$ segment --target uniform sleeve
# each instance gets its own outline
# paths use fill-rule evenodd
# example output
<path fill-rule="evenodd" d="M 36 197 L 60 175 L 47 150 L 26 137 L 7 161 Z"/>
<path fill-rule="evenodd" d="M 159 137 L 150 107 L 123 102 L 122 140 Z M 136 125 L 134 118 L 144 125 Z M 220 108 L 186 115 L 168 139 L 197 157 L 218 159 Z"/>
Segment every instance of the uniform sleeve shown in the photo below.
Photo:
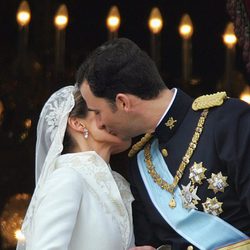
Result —
<path fill-rule="evenodd" d="M 42 197 L 40 203 L 39 203 L 34 216 L 34 221 L 32 235 L 31 249 L 40 250 L 64 250 L 68 249 L 80 205 L 82 194 L 82 180 L 78 173 L 74 170 L 69 168 L 60 168 L 55 171 L 46 182 L 42 190 Z"/>
<path fill-rule="evenodd" d="M 236 187 L 240 197 L 241 202 L 247 207 L 247 208 L 250 215 L 250 158 L 250 107 L 249 105 L 249 109 L 240 116 L 239 121 L 237 124 L 237 132 L 238 136 L 239 137 L 235 138 L 236 142 L 235 144 L 236 156 L 234 163 L 234 167 L 236 170 L 236 176 L 235 174 L 236 180 Z"/>
<path fill-rule="evenodd" d="M 216 144 L 219 155 L 222 160 L 227 163 L 230 178 L 232 178 L 235 185 L 235 188 L 241 202 L 248 210 L 250 215 L 250 151 L 250 107 L 248 104 L 244 103 L 238 101 L 234 106 L 229 107 L 227 111 L 228 115 L 222 115 L 217 118 L 219 122 L 217 127 L 215 136 L 216 138 Z"/>

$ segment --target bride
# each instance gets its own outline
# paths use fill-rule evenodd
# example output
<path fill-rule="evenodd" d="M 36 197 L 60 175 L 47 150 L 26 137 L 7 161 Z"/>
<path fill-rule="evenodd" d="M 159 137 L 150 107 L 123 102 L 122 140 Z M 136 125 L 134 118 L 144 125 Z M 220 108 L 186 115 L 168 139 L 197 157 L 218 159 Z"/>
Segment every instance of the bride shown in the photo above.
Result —
<path fill-rule="evenodd" d="M 130 145 L 130 141 L 122 141 L 117 137 L 97 128 L 94 113 L 88 110 L 85 102 L 74 86 L 67 86 L 54 93 L 45 104 L 40 115 L 37 130 L 36 155 L 36 187 L 22 226 L 22 230 L 26 241 L 18 242 L 17 250 L 98 250 L 124 250 L 134 246 L 134 241 L 132 225 L 131 203 L 133 199 L 127 181 L 119 174 L 111 170 L 109 163 L 110 155 L 126 150 Z"/>

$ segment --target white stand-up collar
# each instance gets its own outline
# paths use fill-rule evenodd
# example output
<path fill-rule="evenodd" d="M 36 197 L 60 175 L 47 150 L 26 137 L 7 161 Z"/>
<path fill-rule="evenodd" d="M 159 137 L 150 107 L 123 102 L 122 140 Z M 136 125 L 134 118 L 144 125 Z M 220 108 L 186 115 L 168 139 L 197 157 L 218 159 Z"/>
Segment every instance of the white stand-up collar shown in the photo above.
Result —
<path fill-rule="evenodd" d="M 177 89 L 175 88 L 171 89 L 172 93 L 173 91 L 173 96 L 170 102 L 165 111 L 161 117 L 159 121 L 160 122 L 158 122 L 156 127 L 159 125 L 168 112 L 172 105 L 175 99 L 177 93 Z"/>

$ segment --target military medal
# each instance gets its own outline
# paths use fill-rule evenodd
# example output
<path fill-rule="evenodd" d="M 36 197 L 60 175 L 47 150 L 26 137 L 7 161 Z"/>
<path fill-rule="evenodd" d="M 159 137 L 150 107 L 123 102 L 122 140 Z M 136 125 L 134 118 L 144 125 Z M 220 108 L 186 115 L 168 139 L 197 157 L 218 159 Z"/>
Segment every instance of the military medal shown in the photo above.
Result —
<path fill-rule="evenodd" d="M 181 196 L 183 207 L 187 209 L 197 209 L 196 205 L 198 204 L 198 200 L 200 200 L 196 193 L 198 187 L 194 188 L 193 184 L 192 186 L 190 181 L 189 184 L 186 186 L 182 185 Z"/>
<path fill-rule="evenodd" d="M 223 192 L 224 192 L 224 188 L 228 186 L 229 186 L 227 182 L 226 183 L 227 177 L 223 176 L 221 172 L 220 172 L 217 174 L 212 173 L 211 178 L 207 179 L 207 180 L 209 184 L 209 185 L 208 189 L 212 189 L 213 190 L 215 194 L 220 191 Z"/>
<path fill-rule="evenodd" d="M 223 202 L 222 204 L 222 202 L 218 202 L 217 198 L 215 196 L 213 199 L 207 198 L 206 202 L 202 203 L 204 211 L 207 213 L 217 216 L 223 212 L 222 207 Z"/>
<path fill-rule="evenodd" d="M 204 174 L 207 169 L 203 167 L 202 162 L 198 163 L 194 162 L 194 163 L 190 168 L 190 172 L 189 177 L 191 180 L 193 184 L 198 183 L 198 184 L 202 184 L 202 180 L 205 179 L 206 179 L 205 174 Z"/>
<path fill-rule="evenodd" d="M 169 207 L 171 208 L 175 208 L 176 206 L 176 202 L 174 198 L 174 196 L 173 196 L 169 203 Z"/>

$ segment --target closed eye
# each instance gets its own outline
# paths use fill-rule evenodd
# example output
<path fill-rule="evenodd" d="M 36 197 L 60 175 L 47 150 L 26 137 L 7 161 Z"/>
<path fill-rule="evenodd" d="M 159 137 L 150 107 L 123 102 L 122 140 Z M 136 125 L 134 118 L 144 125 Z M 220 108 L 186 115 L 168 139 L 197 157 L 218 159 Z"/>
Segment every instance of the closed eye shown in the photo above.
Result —
<path fill-rule="evenodd" d="M 96 114 L 94 115 L 99 115 L 100 113 L 100 111 L 98 110 L 88 108 L 88 111 L 94 112 Z"/>

